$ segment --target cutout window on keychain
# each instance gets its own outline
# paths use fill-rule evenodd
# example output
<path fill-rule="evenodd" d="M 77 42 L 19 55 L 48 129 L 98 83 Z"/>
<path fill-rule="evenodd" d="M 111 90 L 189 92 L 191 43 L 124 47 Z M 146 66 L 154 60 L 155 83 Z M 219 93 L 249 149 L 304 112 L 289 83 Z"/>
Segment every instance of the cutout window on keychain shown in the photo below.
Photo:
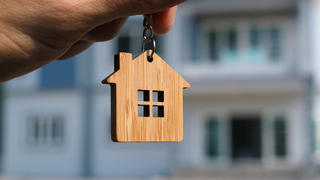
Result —
<path fill-rule="evenodd" d="M 101 83 L 111 85 L 111 136 L 113 141 L 118 142 L 178 142 L 183 140 L 183 89 L 190 87 L 190 84 L 186 81 L 180 75 L 155 53 L 156 49 L 156 43 L 153 36 L 152 23 L 152 15 L 145 15 L 143 23 L 144 27 L 142 49 L 142 54 L 133 59 L 131 53 L 120 53 L 115 55 L 114 72 Z M 152 46 L 146 51 L 147 44 Z"/>

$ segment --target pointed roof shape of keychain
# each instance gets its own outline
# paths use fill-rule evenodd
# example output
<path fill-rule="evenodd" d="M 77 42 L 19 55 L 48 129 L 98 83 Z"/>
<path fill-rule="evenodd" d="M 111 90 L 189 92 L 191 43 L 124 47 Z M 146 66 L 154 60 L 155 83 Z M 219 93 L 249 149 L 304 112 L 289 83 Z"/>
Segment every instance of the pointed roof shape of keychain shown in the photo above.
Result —
<path fill-rule="evenodd" d="M 143 24 L 144 28 L 143 37 L 142 54 L 133 59 L 131 53 L 120 53 L 115 55 L 114 72 L 101 83 L 111 84 L 111 136 L 113 141 L 118 142 L 178 142 L 183 140 L 183 89 L 191 87 L 189 83 L 183 79 L 180 75 L 155 53 L 156 45 L 153 35 L 152 24 L 152 15 L 145 15 Z M 152 49 L 145 51 L 145 43 L 152 43 Z"/>

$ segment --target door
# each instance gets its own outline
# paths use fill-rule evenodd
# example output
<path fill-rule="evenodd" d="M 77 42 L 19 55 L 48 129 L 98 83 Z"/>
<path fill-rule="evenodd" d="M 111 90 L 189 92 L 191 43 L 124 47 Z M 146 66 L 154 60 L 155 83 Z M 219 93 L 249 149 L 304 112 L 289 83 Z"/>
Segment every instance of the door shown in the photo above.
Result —
<path fill-rule="evenodd" d="M 231 122 L 231 142 L 232 154 L 232 158 L 234 161 L 245 160 L 259 160 L 261 157 L 261 117 L 256 115 L 236 115 L 238 116 L 233 116 Z"/>

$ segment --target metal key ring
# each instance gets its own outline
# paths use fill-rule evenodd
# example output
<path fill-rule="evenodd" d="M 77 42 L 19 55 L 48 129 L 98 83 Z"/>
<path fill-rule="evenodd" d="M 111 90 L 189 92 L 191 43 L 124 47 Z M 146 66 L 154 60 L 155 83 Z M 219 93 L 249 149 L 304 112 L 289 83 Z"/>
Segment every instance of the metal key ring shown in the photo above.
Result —
<path fill-rule="evenodd" d="M 152 26 L 149 27 L 144 29 L 143 34 L 143 39 L 146 40 L 149 38 L 150 39 L 151 37 L 152 39 L 154 35 L 153 32 Z"/>
<path fill-rule="evenodd" d="M 149 50 L 147 56 L 149 62 L 152 62 L 153 60 L 153 56 L 156 50 L 156 44 L 155 39 L 151 38 L 147 38 L 149 39 L 144 39 L 142 45 L 142 52 L 145 52 L 146 51 L 145 47 L 146 43 L 151 42 L 152 42 L 152 46 L 151 50 L 152 50 L 151 54 L 149 54 Z"/>
<path fill-rule="evenodd" d="M 143 34 L 142 51 L 143 52 L 147 51 L 146 50 L 145 47 L 146 43 L 152 42 L 152 47 L 151 49 L 152 51 L 150 55 L 148 50 L 147 55 L 147 60 L 150 62 L 154 61 L 153 60 L 153 56 L 156 50 L 156 42 L 155 42 L 153 30 L 152 25 L 152 15 L 149 14 L 144 16 L 143 26 L 144 26 Z"/>

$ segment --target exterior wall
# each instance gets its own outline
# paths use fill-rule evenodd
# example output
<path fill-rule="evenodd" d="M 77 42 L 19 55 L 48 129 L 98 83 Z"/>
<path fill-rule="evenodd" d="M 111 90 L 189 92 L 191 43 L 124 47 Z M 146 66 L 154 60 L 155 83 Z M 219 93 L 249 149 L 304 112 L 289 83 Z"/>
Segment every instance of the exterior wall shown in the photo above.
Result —
<path fill-rule="evenodd" d="M 4 125 L 5 134 L 3 168 L 5 174 L 19 176 L 48 176 L 52 175 L 69 176 L 79 175 L 81 173 L 82 159 L 82 143 L 83 135 L 82 131 L 83 119 L 83 100 L 81 96 L 81 93 L 72 91 L 64 91 L 56 93 L 42 92 L 38 92 L 36 93 L 8 95 L 5 102 L 5 127 Z M 65 122 L 64 143 L 60 146 L 44 146 L 36 147 L 26 142 L 26 130 L 28 117 L 35 115 L 52 115 L 63 115 Z"/>
<path fill-rule="evenodd" d="M 201 167 L 206 168 L 211 167 L 229 167 L 232 163 L 230 156 L 230 139 L 228 129 L 231 115 L 235 113 L 256 113 L 261 115 L 263 123 L 268 123 L 275 114 L 283 114 L 287 117 L 288 133 L 288 157 L 284 160 L 278 160 L 273 154 L 273 149 L 272 136 L 265 125 L 262 130 L 263 136 L 262 143 L 262 163 L 263 167 L 272 169 L 286 167 L 284 168 L 296 167 L 304 163 L 306 151 L 303 139 L 307 134 L 303 127 L 305 126 L 303 122 L 304 120 L 303 104 L 301 103 L 302 97 L 298 95 L 285 96 L 283 95 L 277 95 L 273 96 L 261 96 L 257 97 L 253 96 L 240 96 L 224 97 L 220 96 L 202 97 L 186 97 L 185 118 L 185 141 L 179 145 L 179 164 L 182 164 L 186 167 L 193 167 L 197 168 Z M 222 129 L 221 140 L 222 144 L 220 144 L 222 153 L 219 158 L 214 161 L 205 156 L 204 139 L 205 141 L 204 133 L 205 131 L 204 122 L 212 115 L 217 117 L 222 120 L 223 125 L 226 129 Z"/>
<path fill-rule="evenodd" d="M 180 56 L 175 58 L 180 59 L 184 59 L 184 61 L 178 61 L 178 68 L 183 69 L 184 75 L 187 79 L 191 77 L 204 77 L 208 76 L 213 77 L 222 77 L 239 76 L 244 77 L 253 75 L 270 77 L 276 75 L 280 75 L 292 73 L 300 73 L 300 66 L 297 66 L 297 58 L 300 51 L 296 45 L 296 41 L 300 40 L 300 32 L 299 25 L 296 18 L 296 4 L 292 1 L 282 1 L 269 3 L 271 1 L 256 1 L 249 3 L 235 1 L 220 1 L 216 2 L 212 1 L 207 1 L 202 3 L 189 3 L 182 7 L 178 17 L 180 17 L 177 23 L 181 26 L 173 30 L 173 31 L 175 38 L 170 38 L 170 44 L 174 44 Z M 242 19 L 253 19 L 252 25 L 256 23 L 250 14 L 254 14 L 258 22 L 265 21 L 261 24 L 272 24 L 280 21 L 280 27 L 287 30 L 284 35 L 285 41 L 282 47 L 285 52 L 286 50 L 286 55 L 281 63 L 269 63 L 258 66 L 254 64 L 238 64 L 238 66 L 221 66 L 204 63 L 202 62 L 207 58 L 201 56 L 206 52 L 205 47 L 202 43 L 206 41 L 201 37 L 196 37 L 196 34 L 203 33 L 206 28 L 213 26 L 224 26 L 228 21 L 235 22 Z M 259 12 L 259 8 L 265 9 Z M 183 49 L 190 49 L 190 51 L 186 51 Z M 229 11 L 231 15 L 227 15 Z M 180 27 L 188 27 L 184 29 Z"/>
<path fill-rule="evenodd" d="M 38 86 L 39 76 L 39 70 L 32 72 L 23 76 L 19 77 L 9 81 L 5 84 L 5 88 L 6 92 L 15 92 L 32 91 L 36 90 Z"/>
<path fill-rule="evenodd" d="M 92 51 L 89 58 L 88 56 L 88 58 L 92 60 L 93 66 L 92 68 L 94 69 L 93 77 L 91 81 L 95 84 L 95 87 L 100 89 L 105 88 L 105 85 L 102 85 L 101 82 L 104 79 L 113 72 L 114 65 L 114 51 L 115 47 L 114 40 L 109 42 L 103 43 L 99 43 L 93 46 Z M 87 67 L 83 67 L 84 69 Z"/>

